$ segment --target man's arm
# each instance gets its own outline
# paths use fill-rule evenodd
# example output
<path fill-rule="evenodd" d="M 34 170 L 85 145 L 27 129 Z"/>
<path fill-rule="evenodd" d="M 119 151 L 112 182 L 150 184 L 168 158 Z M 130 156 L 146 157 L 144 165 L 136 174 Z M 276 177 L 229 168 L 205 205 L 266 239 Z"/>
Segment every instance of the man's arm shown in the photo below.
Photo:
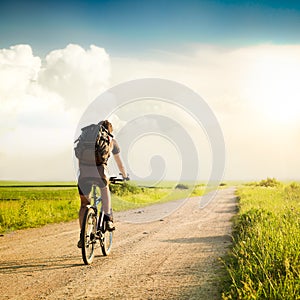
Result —
<path fill-rule="evenodd" d="M 124 166 L 119 153 L 115 154 L 114 153 L 114 158 L 118 167 L 119 170 L 122 175 L 122 176 L 124 179 L 128 177 L 127 173 Z"/>

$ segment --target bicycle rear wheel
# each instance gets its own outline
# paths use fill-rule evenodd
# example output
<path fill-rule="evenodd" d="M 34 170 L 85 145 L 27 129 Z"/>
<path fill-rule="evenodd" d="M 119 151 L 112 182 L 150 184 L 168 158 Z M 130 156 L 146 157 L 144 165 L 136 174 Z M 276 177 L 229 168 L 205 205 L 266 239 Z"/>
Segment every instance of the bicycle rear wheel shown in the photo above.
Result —
<path fill-rule="evenodd" d="M 96 215 L 94 209 L 90 207 L 86 210 L 82 226 L 82 236 L 81 236 L 83 244 L 82 247 L 82 256 L 84 263 L 88 265 L 92 263 L 95 253 L 94 253 L 96 241 L 97 221 Z"/>

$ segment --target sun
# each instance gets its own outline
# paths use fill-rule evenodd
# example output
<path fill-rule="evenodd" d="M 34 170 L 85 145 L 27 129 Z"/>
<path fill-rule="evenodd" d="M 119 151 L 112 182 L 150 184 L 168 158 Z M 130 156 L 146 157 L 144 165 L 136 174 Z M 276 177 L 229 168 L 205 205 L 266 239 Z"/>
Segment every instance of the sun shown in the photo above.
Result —
<path fill-rule="evenodd" d="M 289 55 L 285 51 L 272 53 L 267 51 L 264 54 L 259 56 L 253 65 L 249 78 L 248 84 L 250 83 L 247 89 L 250 94 L 251 100 L 255 106 L 257 111 L 270 121 L 280 123 L 290 123 L 300 120 L 300 54 L 296 55 Z"/>

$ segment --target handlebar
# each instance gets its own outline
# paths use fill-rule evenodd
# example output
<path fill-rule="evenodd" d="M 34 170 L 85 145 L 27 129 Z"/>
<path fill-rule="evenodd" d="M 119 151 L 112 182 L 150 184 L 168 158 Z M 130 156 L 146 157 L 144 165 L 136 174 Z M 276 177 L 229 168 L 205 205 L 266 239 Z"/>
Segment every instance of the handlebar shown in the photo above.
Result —
<path fill-rule="evenodd" d="M 124 180 L 125 179 L 114 177 L 110 177 L 109 180 L 110 183 L 123 182 Z"/>
<path fill-rule="evenodd" d="M 129 175 L 128 174 L 126 178 L 118 178 L 117 176 L 113 176 L 109 178 L 110 183 L 116 184 L 114 183 L 127 181 L 131 180 L 129 179 Z M 122 175 L 121 173 L 118 175 Z"/>

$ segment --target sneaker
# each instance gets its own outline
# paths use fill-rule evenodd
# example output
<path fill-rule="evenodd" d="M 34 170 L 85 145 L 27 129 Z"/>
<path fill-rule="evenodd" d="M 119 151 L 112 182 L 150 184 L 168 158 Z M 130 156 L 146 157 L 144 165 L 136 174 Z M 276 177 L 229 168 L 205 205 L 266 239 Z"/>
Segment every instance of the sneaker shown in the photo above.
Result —
<path fill-rule="evenodd" d="M 114 231 L 115 229 L 114 222 L 113 224 L 113 219 L 112 215 L 108 215 L 106 213 L 104 216 L 104 220 L 106 223 L 106 229 L 109 231 Z"/>
<path fill-rule="evenodd" d="M 77 242 L 77 247 L 80 248 L 84 247 L 83 246 L 82 239 L 79 239 L 78 244 Z"/>
<path fill-rule="evenodd" d="M 107 230 L 110 231 L 114 231 L 116 229 L 114 225 L 113 221 L 107 221 Z"/>

